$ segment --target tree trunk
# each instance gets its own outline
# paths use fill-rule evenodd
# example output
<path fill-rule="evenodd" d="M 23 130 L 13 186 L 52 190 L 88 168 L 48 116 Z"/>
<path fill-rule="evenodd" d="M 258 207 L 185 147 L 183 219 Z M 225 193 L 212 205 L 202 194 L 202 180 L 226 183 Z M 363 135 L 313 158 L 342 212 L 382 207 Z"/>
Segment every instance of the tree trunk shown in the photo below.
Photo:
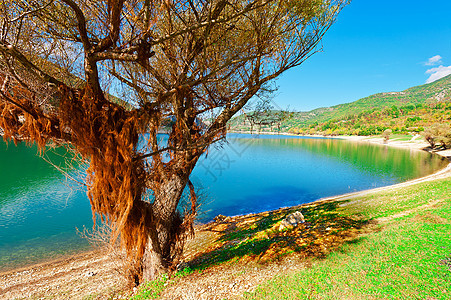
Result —
<path fill-rule="evenodd" d="M 181 223 L 180 219 L 176 211 L 177 207 L 189 178 L 190 171 L 183 172 L 183 176 L 176 175 L 172 175 L 162 182 L 158 190 L 154 195 L 155 197 L 152 209 L 156 232 L 151 233 L 147 244 L 142 263 L 143 271 L 143 275 L 142 279 L 145 281 L 153 280 L 163 273 L 167 272 L 172 263 L 173 258 L 171 252 L 171 247 L 174 241 L 176 232 Z"/>
<path fill-rule="evenodd" d="M 162 256 L 162 254 L 157 252 L 158 251 L 153 251 L 152 242 L 150 238 L 147 243 L 145 252 L 142 263 L 143 269 L 142 280 L 143 282 L 152 280 L 156 279 L 159 275 L 167 272 L 168 271 Z"/>

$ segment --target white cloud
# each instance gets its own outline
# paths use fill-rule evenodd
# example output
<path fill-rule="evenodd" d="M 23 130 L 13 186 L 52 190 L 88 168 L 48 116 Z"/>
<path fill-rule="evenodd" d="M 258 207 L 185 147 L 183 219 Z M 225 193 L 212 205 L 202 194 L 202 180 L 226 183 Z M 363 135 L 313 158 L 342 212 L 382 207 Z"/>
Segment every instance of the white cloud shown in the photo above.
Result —
<path fill-rule="evenodd" d="M 431 74 L 429 78 L 426 81 L 426 83 L 430 83 L 435 81 L 448 75 L 451 74 L 451 66 L 445 66 L 441 65 L 438 67 L 432 68 L 426 71 L 426 74 Z"/>
<path fill-rule="evenodd" d="M 440 55 L 436 55 L 428 59 L 428 61 L 424 64 L 427 65 L 431 66 L 433 65 L 437 65 L 441 63 L 442 57 Z"/>

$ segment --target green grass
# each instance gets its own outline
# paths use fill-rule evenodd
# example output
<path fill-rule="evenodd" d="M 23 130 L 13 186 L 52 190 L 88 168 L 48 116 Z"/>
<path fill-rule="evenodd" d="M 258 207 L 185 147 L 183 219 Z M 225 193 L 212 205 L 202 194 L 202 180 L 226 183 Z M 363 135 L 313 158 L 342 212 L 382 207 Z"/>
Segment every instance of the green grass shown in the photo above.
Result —
<path fill-rule="evenodd" d="M 391 141 L 410 141 L 413 137 L 413 135 L 407 135 L 397 134 L 393 134 L 395 135 L 391 135 L 390 138 Z"/>
<path fill-rule="evenodd" d="M 262 284 L 254 293 L 245 295 L 245 299 L 451 299 L 451 218 L 450 179 L 411 186 L 395 192 L 381 193 L 364 197 L 358 201 L 343 207 L 341 212 L 345 214 L 359 214 L 370 218 L 389 217 L 404 211 L 410 211 L 407 215 L 392 219 L 382 225 L 378 231 L 365 236 L 344 245 L 337 251 L 331 253 L 324 259 L 313 259 L 311 267 L 292 274 L 279 276 L 268 282 Z M 437 203 L 417 210 L 414 209 L 427 203 Z"/>
<path fill-rule="evenodd" d="M 404 212 L 435 201 L 450 201 L 451 197 L 451 182 L 450 178 L 445 180 L 427 182 L 388 192 L 381 192 L 359 198 L 354 204 L 343 207 L 342 212 L 346 214 L 357 214 L 362 215 L 368 218 L 376 218 L 387 217 Z"/>
<path fill-rule="evenodd" d="M 132 297 L 131 296 L 130 300 L 136 300 L 153 299 L 157 298 L 160 294 L 165 288 L 168 283 L 168 278 L 167 274 L 163 274 L 160 278 L 152 281 L 147 282 L 144 284 L 140 285 L 138 292 Z"/>
<path fill-rule="evenodd" d="M 135 295 L 130 298 L 130 300 L 137 300 L 154 299 L 159 297 L 161 293 L 167 286 L 175 284 L 179 278 L 186 276 L 194 272 L 189 267 L 175 273 L 170 279 L 168 274 L 164 274 L 159 278 L 155 280 L 147 282 L 139 286 L 139 288 Z"/>

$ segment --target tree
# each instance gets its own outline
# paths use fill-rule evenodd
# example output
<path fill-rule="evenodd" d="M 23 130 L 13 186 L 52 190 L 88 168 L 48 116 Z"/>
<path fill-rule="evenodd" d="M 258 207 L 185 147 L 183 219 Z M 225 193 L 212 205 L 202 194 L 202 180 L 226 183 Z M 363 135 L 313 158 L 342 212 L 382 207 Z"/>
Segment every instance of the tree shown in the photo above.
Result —
<path fill-rule="evenodd" d="M 433 150 L 436 146 L 438 142 L 442 148 L 445 149 L 448 147 L 451 141 L 451 133 L 450 126 L 447 124 L 442 124 L 436 123 L 431 126 L 425 129 L 422 135 L 429 144 Z"/>
<path fill-rule="evenodd" d="M 273 105 L 270 103 L 270 99 L 265 98 L 259 100 L 254 106 L 250 106 L 247 108 L 251 111 L 245 113 L 245 117 L 249 122 L 251 130 L 250 129 L 251 134 L 254 125 L 258 125 L 258 131 L 260 132 L 263 126 L 269 126 L 271 131 L 274 124 L 276 124 L 279 133 L 280 131 L 280 126 L 283 121 L 289 118 L 293 114 L 286 110 L 275 110 Z"/>
<path fill-rule="evenodd" d="M 25 140 L 36 143 L 42 150 L 50 140 L 68 146 L 89 162 L 86 180 L 93 213 L 100 215 L 102 220 L 113 226 L 111 241 L 120 240 L 134 266 L 134 281 L 152 279 L 175 266 L 182 250 L 184 240 L 192 231 L 192 222 L 197 209 L 195 190 L 189 176 L 199 158 L 212 143 L 225 137 L 227 122 L 252 98 L 265 90 L 269 83 L 285 71 L 299 65 L 317 50 L 319 42 L 348 0 L 197 0 L 164 1 L 130 0 L 91 1 L 87 0 L 39 0 L 29 1 L 3 0 L 0 4 L 1 15 L 0 50 L 0 126 L 6 140 Z M 182 215 L 177 208 L 185 188 L 191 196 L 191 209 Z M 157 134 L 164 124 L 170 124 L 168 143 L 161 145 Z"/>
<path fill-rule="evenodd" d="M 387 143 L 389 140 L 392 133 L 392 130 L 390 129 L 385 129 L 383 133 L 382 134 L 384 141 L 384 143 Z"/>

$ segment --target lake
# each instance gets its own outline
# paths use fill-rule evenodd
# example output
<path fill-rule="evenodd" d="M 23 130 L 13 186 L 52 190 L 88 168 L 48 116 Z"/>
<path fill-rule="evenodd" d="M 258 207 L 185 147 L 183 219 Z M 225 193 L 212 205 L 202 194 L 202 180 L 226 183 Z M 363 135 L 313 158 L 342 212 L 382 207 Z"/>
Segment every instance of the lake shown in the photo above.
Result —
<path fill-rule="evenodd" d="M 385 146 L 357 143 L 336 139 L 260 135 L 256 136 L 237 134 L 229 134 L 227 141 L 212 147 L 198 163 L 190 179 L 197 188 L 202 202 L 198 221 L 205 222 L 220 214 L 229 216 L 269 210 L 311 202 L 320 198 L 335 195 L 389 185 L 428 175 L 446 166 L 447 161 L 437 156 L 425 152 L 391 148 Z M 8 146 L 1 140 L 0 145 L 0 271 L 52 259 L 90 249 L 88 242 L 79 236 L 76 229 L 92 228 L 92 217 L 89 201 L 82 185 L 69 179 L 46 161 L 36 155 L 36 147 L 29 148 L 22 144 L 15 146 L 11 142 Z M 63 165 L 67 157 L 61 148 L 46 153 L 46 159 L 57 165 Z"/>

